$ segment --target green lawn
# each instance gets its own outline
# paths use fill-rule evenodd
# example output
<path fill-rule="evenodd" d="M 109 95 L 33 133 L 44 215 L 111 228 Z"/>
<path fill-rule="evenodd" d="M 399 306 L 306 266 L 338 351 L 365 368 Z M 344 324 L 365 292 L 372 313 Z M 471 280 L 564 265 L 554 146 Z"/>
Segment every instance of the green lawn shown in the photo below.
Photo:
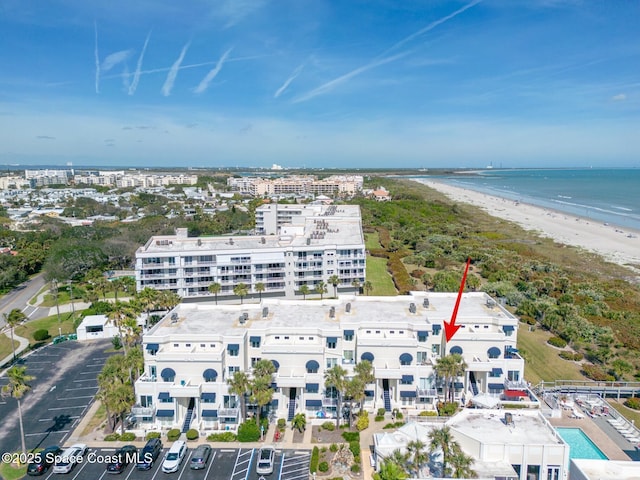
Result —
<path fill-rule="evenodd" d="M 640 425 L 640 412 L 629 408 L 622 404 L 623 400 L 619 403 L 615 399 L 608 398 L 607 402 L 629 421 L 633 420 L 636 425 Z"/>
<path fill-rule="evenodd" d="M 26 464 L 20 467 L 10 463 L 0 462 L 0 477 L 5 480 L 16 480 L 22 478 L 26 476 L 27 465 Z"/>
<path fill-rule="evenodd" d="M 549 346 L 546 342 L 551 335 L 550 333 L 538 328 L 531 332 L 529 330 L 528 325 L 521 323 L 518 330 L 518 341 L 517 346 L 525 358 L 525 376 L 528 381 L 535 385 L 541 381 L 568 380 L 585 380 L 585 378 L 580 372 L 580 367 L 577 363 L 564 360 L 559 357 L 559 350 Z"/>
<path fill-rule="evenodd" d="M 366 265 L 366 280 L 371 282 L 373 288 L 369 295 L 389 296 L 398 295 L 392 279 L 390 275 L 387 271 L 387 259 L 377 257 L 367 256 Z"/>
<path fill-rule="evenodd" d="M 9 355 L 12 352 L 10 336 L 11 335 L 9 331 L 7 331 L 6 335 L 1 333 L 0 338 L 0 359 L 2 359 Z M 19 347 L 19 342 L 14 340 L 15 347 Z"/>
<path fill-rule="evenodd" d="M 379 242 L 379 235 L 377 231 L 375 232 L 369 233 L 365 233 L 365 248 L 368 250 L 374 249 L 378 249 L 382 248 L 381 244 Z"/>

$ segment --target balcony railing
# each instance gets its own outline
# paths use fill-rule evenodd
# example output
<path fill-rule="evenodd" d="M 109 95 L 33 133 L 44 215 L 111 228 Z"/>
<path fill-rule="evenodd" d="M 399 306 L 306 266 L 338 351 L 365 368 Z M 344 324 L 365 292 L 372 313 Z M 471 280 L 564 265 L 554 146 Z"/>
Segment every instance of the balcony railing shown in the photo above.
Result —
<path fill-rule="evenodd" d="M 237 408 L 224 408 L 218 410 L 218 417 L 231 418 L 238 418 L 239 413 L 239 409 Z"/>
<path fill-rule="evenodd" d="M 134 416 L 141 417 L 146 417 L 153 416 L 154 412 L 154 408 L 152 407 L 143 407 L 139 405 L 135 405 L 131 408 L 131 412 Z"/>

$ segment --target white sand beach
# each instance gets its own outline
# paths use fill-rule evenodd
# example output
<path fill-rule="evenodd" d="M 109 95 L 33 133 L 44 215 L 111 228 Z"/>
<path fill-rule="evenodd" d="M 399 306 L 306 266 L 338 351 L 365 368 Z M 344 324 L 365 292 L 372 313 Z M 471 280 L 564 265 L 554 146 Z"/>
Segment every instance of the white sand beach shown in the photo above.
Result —
<path fill-rule="evenodd" d="M 472 190 L 456 187 L 430 179 L 419 179 L 418 181 L 444 194 L 454 201 L 475 205 L 493 216 L 517 223 L 525 229 L 537 232 L 539 235 L 551 238 L 557 242 L 578 247 L 597 253 L 609 261 L 631 268 L 636 274 L 640 274 L 640 232 L 629 229 L 606 224 L 586 218 L 574 216 L 557 211 L 477 192 Z"/>

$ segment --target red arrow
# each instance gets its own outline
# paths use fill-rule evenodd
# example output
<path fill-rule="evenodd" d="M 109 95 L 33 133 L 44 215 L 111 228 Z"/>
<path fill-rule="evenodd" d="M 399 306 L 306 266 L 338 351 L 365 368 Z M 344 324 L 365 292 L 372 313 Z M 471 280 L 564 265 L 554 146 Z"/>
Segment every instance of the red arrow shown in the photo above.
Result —
<path fill-rule="evenodd" d="M 450 340 L 458 330 L 461 326 L 455 324 L 456 319 L 459 306 L 464 288 L 469 267 L 471 259 L 472 258 L 468 257 L 465 269 L 460 287 L 455 305 L 452 316 L 450 322 L 444 322 L 445 327 L 445 331 L 446 341 L 449 342 Z"/>

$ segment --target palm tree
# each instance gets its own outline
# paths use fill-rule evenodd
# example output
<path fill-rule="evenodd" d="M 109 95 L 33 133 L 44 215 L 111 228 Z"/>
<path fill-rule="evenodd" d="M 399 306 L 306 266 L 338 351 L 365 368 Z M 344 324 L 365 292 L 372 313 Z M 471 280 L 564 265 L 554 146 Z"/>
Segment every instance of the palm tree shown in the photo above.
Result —
<path fill-rule="evenodd" d="M 129 293 L 135 290 L 135 281 L 130 277 L 121 277 L 114 279 L 111 283 L 111 288 L 113 289 L 115 302 L 119 301 L 118 300 L 118 291 L 122 291 L 124 293 Z"/>
<path fill-rule="evenodd" d="M 246 419 L 246 405 L 245 398 L 250 388 L 250 380 L 248 375 L 245 372 L 237 371 L 233 373 L 233 377 L 228 379 L 227 382 L 229 387 L 228 390 L 229 392 L 238 396 L 240 400 L 241 413 L 241 417 L 243 421 Z"/>
<path fill-rule="evenodd" d="M 429 447 L 432 452 L 439 449 L 442 451 L 442 477 L 446 476 L 448 469 L 448 463 L 453 450 L 453 444 L 456 443 L 449 426 L 444 426 L 440 428 L 433 429 L 428 435 L 430 442 Z"/>
<path fill-rule="evenodd" d="M 107 317 L 118 329 L 118 333 L 126 356 L 127 350 L 127 345 L 126 345 L 124 332 L 125 328 L 130 328 L 131 324 L 128 320 L 136 318 L 133 308 L 128 303 L 120 302 L 116 302 L 111 311 L 107 313 Z"/>
<path fill-rule="evenodd" d="M 212 282 L 208 287 L 208 291 L 213 294 L 214 294 L 215 298 L 216 306 L 218 303 L 218 297 L 217 299 L 218 294 L 221 290 L 221 284 L 216 282 Z"/>
<path fill-rule="evenodd" d="M 453 452 L 450 458 L 451 469 L 453 478 L 472 478 L 477 476 L 476 472 L 471 467 L 475 460 L 470 456 L 466 455 L 460 448 L 456 441 L 453 446 Z"/>
<path fill-rule="evenodd" d="M 420 477 L 420 473 L 422 465 L 429 459 L 428 454 L 425 450 L 427 446 L 425 443 L 419 440 L 415 440 L 407 443 L 407 449 L 411 459 L 413 468 L 416 475 L 416 477 Z"/>
<path fill-rule="evenodd" d="M 262 299 L 262 292 L 264 292 L 266 288 L 264 283 L 260 282 L 257 282 L 255 285 L 255 291 L 259 293 L 259 298 L 261 302 Z"/>
<path fill-rule="evenodd" d="M 354 372 L 355 374 L 354 379 L 359 379 L 362 385 L 362 390 L 357 392 L 356 399 L 360 400 L 360 414 L 363 410 L 363 404 L 362 400 L 364 400 L 366 385 L 374 382 L 375 378 L 372 365 L 370 361 L 366 360 L 362 360 L 354 366 Z"/>
<path fill-rule="evenodd" d="M 374 480 L 404 480 L 408 478 L 408 473 L 404 470 L 403 465 L 388 459 L 386 459 L 381 463 L 379 472 L 373 474 Z"/>
<path fill-rule="evenodd" d="M 14 331 L 15 327 L 28 318 L 26 316 L 20 309 L 14 308 L 8 314 L 3 312 L 3 316 L 6 324 L 10 327 L 11 341 L 13 356 L 13 360 L 15 363 L 16 357 L 14 341 Z"/>
<path fill-rule="evenodd" d="M 155 308 L 158 300 L 159 294 L 158 290 L 146 287 L 136 294 L 136 298 L 137 302 L 141 305 L 142 310 L 146 312 L 146 319 L 148 324 L 150 315 L 150 311 Z"/>
<path fill-rule="evenodd" d="M 444 379 L 444 400 L 447 401 L 453 402 L 453 389 L 451 384 L 453 379 L 463 375 L 467 368 L 467 365 L 461 354 L 451 354 L 440 358 L 436 362 L 434 369 L 439 376 Z"/>
<path fill-rule="evenodd" d="M 180 303 L 181 297 L 176 293 L 170 290 L 161 290 L 159 296 L 158 302 L 158 306 L 162 309 L 169 311 Z"/>
<path fill-rule="evenodd" d="M 363 287 L 365 291 L 366 294 L 369 295 L 373 289 L 373 285 L 371 281 L 365 281 Z"/>
<path fill-rule="evenodd" d="M 304 413 L 298 413 L 293 417 L 292 422 L 292 428 L 294 429 L 298 429 L 299 432 L 303 432 L 306 428 L 306 414 Z"/>
<path fill-rule="evenodd" d="M 340 280 L 339 276 L 334 274 L 328 278 L 328 282 L 334 287 L 334 295 L 337 299 L 337 288 L 340 282 Z"/>
<path fill-rule="evenodd" d="M 275 367 L 272 361 L 267 359 L 261 359 L 254 364 L 253 369 L 253 377 L 268 377 L 270 381 L 272 376 L 275 372 Z"/>
<path fill-rule="evenodd" d="M 365 397 L 365 384 L 362 379 L 362 378 L 358 376 L 354 376 L 351 380 L 345 380 L 345 399 L 348 400 L 349 408 L 349 413 L 348 418 L 349 426 L 351 427 L 353 415 L 353 402 L 362 402 Z"/>
<path fill-rule="evenodd" d="M 354 279 L 351 283 L 351 284 L 354 288 L 356 291 L 356 295 L 359 291 L 360 286 L 360 282 L 358 279 Z"/>
<path fill-rule="evenodd" d="M 247 296 L 248 291 L 248 287 L 243 283 L 238 283 L 240 284 L 235 285 L 233 289 L 234 294 L 240 298 L 241 302 L 242 305 L 243 302 L 243 297 Z"/>
<path fill-rule="evenodd" d="M 347 371 L 339 365 L 335 365 L 325 372 L 325 386 L 335 388 L 337 395 L 337 404 L 336 427 L 339 427 L 339 425 L 342 409 L 342 397 L 346 387 L 346 377 Z"/>
<path fill-rule="evenodd" d="M 327 292 L 327 287 L 324 281 L 320 281 L 314 285 L 314 291 L 317 295 L 318 293 L 321 297 L 321 301 L 323 299 L 323 295 Z"/>
<path fill-rule="evenodd" d="M 299 290 L 303 295 L 303 299 L 306 300 L 306 295 L 310 293 L 310 289 L 309 289 L 308 285 L 304 284 L 301 286 L 300 286 Z"/>
<path fill-rule="evenodd" d="M 10 397 L 16 399 L 18 407 L 19 423 L 21 439 L 22 454 L 26 455 L 25 437 L 20 399 L 32 388 L 26 383 L 36 378 L 26 374 L 26 367 L 19 366 L 15 366 L 7 371 L 8 384 L 3 386 L 1 390 L 1 395 L 3 398 Z"/>

